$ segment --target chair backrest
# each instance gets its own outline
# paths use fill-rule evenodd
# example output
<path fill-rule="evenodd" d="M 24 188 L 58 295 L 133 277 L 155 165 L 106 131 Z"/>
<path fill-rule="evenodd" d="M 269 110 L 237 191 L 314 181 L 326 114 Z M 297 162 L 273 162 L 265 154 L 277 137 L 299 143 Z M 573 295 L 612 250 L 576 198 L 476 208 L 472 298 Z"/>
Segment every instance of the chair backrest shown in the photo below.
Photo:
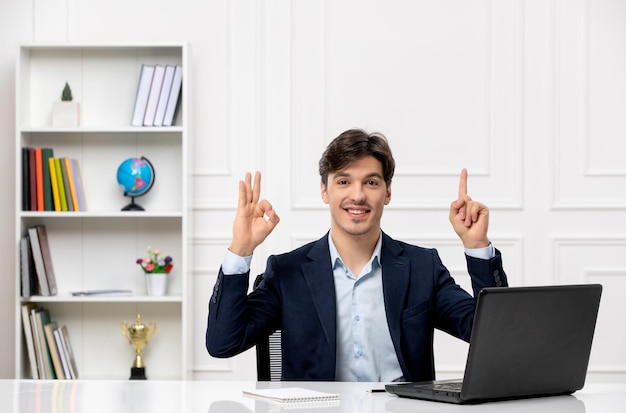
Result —
<path fill-rule="evenodd" d="M 257 381 L 280 381 L 282 372 L 281 330 L 277 330 L 260 342 L 256 344 L 257 368 Z M 259 274 L 254 281 L 253 288 L 256 288 L 263 279 L 263 274 Z"/>

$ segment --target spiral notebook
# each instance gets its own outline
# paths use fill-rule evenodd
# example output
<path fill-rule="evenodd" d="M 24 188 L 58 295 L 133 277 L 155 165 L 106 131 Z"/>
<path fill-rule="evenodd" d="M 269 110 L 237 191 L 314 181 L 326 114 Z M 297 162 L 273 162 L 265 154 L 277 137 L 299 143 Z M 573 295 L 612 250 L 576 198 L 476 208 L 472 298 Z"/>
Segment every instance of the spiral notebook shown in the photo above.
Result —
<path fill-rule="evenodd" d="M 335 393 L 330 393 L 297 387 L 288 387 L 286 388 L 273 388 L 265 389 L 245 390 L 243 391 L 244 395 L 265 399 L 276 402 L 288 404 L 293 403 L 309 403 L 338 401 L 340 398 L 339 394 Z"/>

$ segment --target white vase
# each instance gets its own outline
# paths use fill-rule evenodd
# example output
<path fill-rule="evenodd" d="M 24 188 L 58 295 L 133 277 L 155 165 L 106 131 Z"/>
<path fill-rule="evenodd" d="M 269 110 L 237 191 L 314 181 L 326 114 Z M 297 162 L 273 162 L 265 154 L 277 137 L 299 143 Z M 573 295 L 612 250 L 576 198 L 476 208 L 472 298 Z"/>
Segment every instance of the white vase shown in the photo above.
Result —
<path fill-rule="evenodd" d="M 80 103 L 73 101 L 59 101 L 53 102 L 52 115 L 52 126 L 57 127 L 76 127 L 80 125 Z"/>
<path fill-rule="evenodd" d="M 146 273 L 146 282 L 147 294 L 150 296 L 161 296 L 165 295 L 166 291 L 167 283 L 167 273 Z"/>

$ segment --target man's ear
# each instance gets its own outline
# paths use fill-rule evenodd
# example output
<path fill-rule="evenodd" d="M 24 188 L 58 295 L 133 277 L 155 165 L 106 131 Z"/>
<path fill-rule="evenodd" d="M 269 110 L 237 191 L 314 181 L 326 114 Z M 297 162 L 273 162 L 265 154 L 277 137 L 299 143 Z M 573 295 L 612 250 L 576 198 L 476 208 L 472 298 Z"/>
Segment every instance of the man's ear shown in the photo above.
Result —
<path fill-rule="evenodd" d="M 323 183 L 325 182 L 321 182 L 320 185 L 321 197 L 324 203 L 327 204 L 329 203 L 328 198 L 327 192 L 327 188 L 326 184 Z"/>
<path fill-rule="evenodd" d="M 385 205 L 388 205 L 390 203 L 391 197 L 391 187 L 389 184 L 387 187 L 387 193 L 385 201 Z"/>

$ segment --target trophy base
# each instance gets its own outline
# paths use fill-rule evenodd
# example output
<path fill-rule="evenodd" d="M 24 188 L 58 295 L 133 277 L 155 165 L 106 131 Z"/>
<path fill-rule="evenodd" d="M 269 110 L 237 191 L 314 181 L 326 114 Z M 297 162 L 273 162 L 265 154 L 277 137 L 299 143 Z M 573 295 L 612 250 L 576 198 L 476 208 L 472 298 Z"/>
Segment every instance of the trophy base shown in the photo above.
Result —
<path fill-rule="evenodd" d="M 131 375 L 129 379 L 130 380 L 146 380 L 147 378 L 145 372 L 145 367 L 131 367 Z"/>

